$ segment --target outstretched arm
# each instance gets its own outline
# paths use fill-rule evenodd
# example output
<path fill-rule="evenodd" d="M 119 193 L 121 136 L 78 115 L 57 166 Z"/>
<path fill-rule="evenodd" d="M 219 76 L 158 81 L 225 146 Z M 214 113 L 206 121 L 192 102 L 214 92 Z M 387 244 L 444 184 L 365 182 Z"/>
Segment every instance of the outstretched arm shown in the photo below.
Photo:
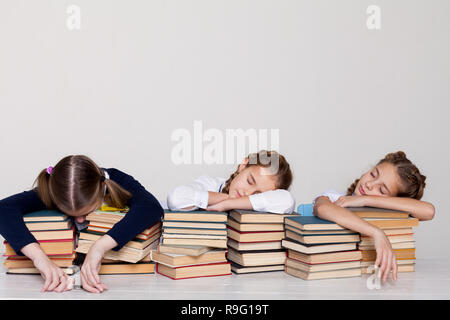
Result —
<path fill-rule="evenodd" d="M 430 220 L 434 218 L 435 212 L 435 207 L 431 203 L 410 198 L 402 197 L 374 196 L 369 196 L 344 196 L 339 198 L 335 203 L 337 205 L 341 207 L 367 206 L 387 209 L 404 211 L 410 213 L 414 217 L 422 221 Z"/>
<path fill-rule="evenodd" d="M 395 253 L 388 239 L 382 230 L 362 219 L 349 210 L 332 203 L 328 197 L 322 196 L 316 199 L 314 207 L 314 214 L 320 218 L 334 222 L 345 228 L 355 231 L 367 236 L 374 238 L 377 255 L 375 263 L 376 266 L 380 266 L 380 274 L 384 281 L 386 281 L 388 274 L 392 270 L 394 280 L 397 280 L 397 265 Z"/>

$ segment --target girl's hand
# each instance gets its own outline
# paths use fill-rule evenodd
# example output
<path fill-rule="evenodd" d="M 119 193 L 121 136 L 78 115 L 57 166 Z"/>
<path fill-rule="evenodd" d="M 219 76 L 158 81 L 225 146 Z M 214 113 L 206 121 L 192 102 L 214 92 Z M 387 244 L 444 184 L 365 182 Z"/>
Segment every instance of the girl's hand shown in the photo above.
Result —
<path fill-rule="evenodd" d="M 368 200 L 367 196 L 341 196 L 333 203 L 336 205 L 342 207 L 360 207 L 367 206 L 368 204 Z"/>
<path fill-rule="evenodd" d="M 106 285 L 100 281 L 99 272 L 101 264 L 101 261 L 105 252 L 104 248 L 102 247 L 100 242 L 96 241 L 91 247 L 88 252 L 85 259 L 81 269 L 80 275 L 82 287 L 86 290 L 93 293 L 100 293 L 107 289 L 108 289 Z"/>
<path fill-rule="evenodd" d="M 384 283 L 386 281 L 389 274 L 392 270 L 392 276 L 395 281 L 397 280 L 397 270 L 398 272 L 397 264 L 396 255 L 387 237 L 381 229 L 374 235 L 374 239 L 377 256 L 375 263 L 375 266 L 378 266 L 380 270 L 379 273 L 379 277 L 382 277 Z"/>
<path fill-rule="evenodd" d="M 62 292 L 67 291 L 71 289 L 68 275 L 60 268 L 54 264 L 46 255 L 33 260 L 33 261 L 36 268 L 40 271 L 41 275 L 45 281 L 43 286 L 41 292 L 49 291 Z"/>
<path fill-rule="evenodd" d="M 224 201 L 217 203 L 213 205 L 208 206 L 206 209 L 208 211 L 226 211 L 231 209 L 229 205 L 229 201 L 227 204 L 227 200 L 224 200 Z"/>
<path fill-rule="evenodd" d="M 242 197 L 236 198 L 232 198 L 225 200 L 213 205 L 207 207 L 206 210 L 213 211 L 228 211 L 234 209 L 254 210 L 248 196 L 244 196 Z"/>

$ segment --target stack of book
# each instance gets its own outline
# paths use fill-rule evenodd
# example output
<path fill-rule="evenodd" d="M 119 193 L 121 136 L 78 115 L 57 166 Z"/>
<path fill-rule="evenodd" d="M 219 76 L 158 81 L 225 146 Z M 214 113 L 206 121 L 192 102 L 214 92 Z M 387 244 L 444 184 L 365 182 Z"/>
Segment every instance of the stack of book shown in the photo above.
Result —
<path fill-rule="evenodd" d="M 283 271 L 286 258 L 286 250 L 282 247 L 281 242 L 285 235 L 284 224 L 283 222 L 285 217 L 298 216 L 297 214 L 286 214 L 264 213 L 246 210 L 234 210 L 230 212 L 228 219 L 228 228 L 227 232 L 228 236 L 228 250 L 227 257 L 232 263 L 231 268 L 233 272 L 238 274 L 259 272 L 276 271 Z"/>
<path fill-rule="evenodd" d="M 230 265 L 226 259 L 227 237 L 226 231 L 227 213 L 223 212 L 195 211 L 173 211 L 165 210 L 162 227 L 163 231 L 162 233 L 161 242 L 156 250 L 152 250 L 152 260 L 157 262 L 156 271 L 161 274 L 173 279 L 183 279 L 201 277 L 222 276 L 231 274 Z"/>
<path fill-rule="evenodd" d="M 415 260 L 415 244 L 413 228 L 418 226 L 418 219 L 410 217 L 407 212 L 376 208 L 365 207 L 347 208 L 365 220 L 381 229 L 386 235 L 390 242 L 393 249 L 396 254 L 398 268 L 398 272 L 414 272 Z M 376 252 L 373 238 L 361 235 L 361 240 L 357 247 L 362 253 L 362 274 L 369 273 L 368 267 L 375 264 L 376 256 Z"/>
<path fill-rule="evenodd" d="M 285 273 L 307 280 L 361 276 L 361 261 L 362 257 L 361 253 L 357 248 L 357 244 L 360 240 L 359 234 L 347 229 L 343 228 L 335 223 L 312 216 L 298 216 L 285 218 L 286 237 L 282 242 L 283 247 L 288 249 L 285 267 Z"/>
<path fill-rule="evenodd" d="M 111 250 L 107 251 L 104 256 L 99 274 L 146 273 L 154 273 L 155 267 L 154 263 L 150 260 L 150 251 L 156 247 L 159 241 L 161 234 L 161 221 L 159 221 L 143 231 L 117 251 Z M 86 218 L 89 222 L 87 229 L 80 231 L 78 244 L 76 251 L 83 254 L 87 253 L 94 242 L 106 233 L 125 216 L 129 209 L 120 209 L 104 206 L 99 209 L 89 214 Z"/>
<path fill-rule="evenodd" d="M 41 248 L 54 263 L 63 269 L 66 273 L 70 274 L 74 271 L 70 267 L 73 263 L 76 257 L 75 248 L 75 229 L 73 224 L 73 220 L 61 212 L 53 210 L 43 210 L 26 214 L 23 217 L 26 226 L 38 242 Z M 7 273 L 28 274 L 40 274 L 39 270 L 35 268 L 33 262 L 25 256 L 19 256 L 5 240 L 5 254 L 6 258 L 4 263 L 7 269 Z"/>

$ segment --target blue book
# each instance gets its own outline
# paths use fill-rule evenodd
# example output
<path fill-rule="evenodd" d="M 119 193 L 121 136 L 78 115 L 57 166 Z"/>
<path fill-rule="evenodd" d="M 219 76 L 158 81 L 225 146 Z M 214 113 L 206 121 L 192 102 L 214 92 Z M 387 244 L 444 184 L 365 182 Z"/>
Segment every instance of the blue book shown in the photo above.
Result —
<path fill-rule="evenodd" d="M 321 219 L 315 216 L 296 216 L 292 217 L 285 217 L 285 224 L 292 226 L 301 230 L 349 230 L 344 228 L 337 224 L 331 221 Z"/>
<path fill-rule="evenodd" d="M 302 216 L 313 216 L 313 207 L 312 203 L 308 203 L 310 204 L 300 204 L 297 209 L 297 212 Z"/>

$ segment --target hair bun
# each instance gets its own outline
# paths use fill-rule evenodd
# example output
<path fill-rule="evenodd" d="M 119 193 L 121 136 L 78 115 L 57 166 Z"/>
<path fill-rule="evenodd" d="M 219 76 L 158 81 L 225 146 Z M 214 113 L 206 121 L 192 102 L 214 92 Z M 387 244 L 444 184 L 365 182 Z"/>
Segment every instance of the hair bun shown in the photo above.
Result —
<path fill-rule="evenodd" d="M 401 151 L 399 151 L 392 153 L 388 153 L 385 157 L 384 159 L 387 161 L 391 161 L 395 162 L 400 161 L 405 161 L 405 160 L 409 161 L 406 156 L 405 152 Z"/>

